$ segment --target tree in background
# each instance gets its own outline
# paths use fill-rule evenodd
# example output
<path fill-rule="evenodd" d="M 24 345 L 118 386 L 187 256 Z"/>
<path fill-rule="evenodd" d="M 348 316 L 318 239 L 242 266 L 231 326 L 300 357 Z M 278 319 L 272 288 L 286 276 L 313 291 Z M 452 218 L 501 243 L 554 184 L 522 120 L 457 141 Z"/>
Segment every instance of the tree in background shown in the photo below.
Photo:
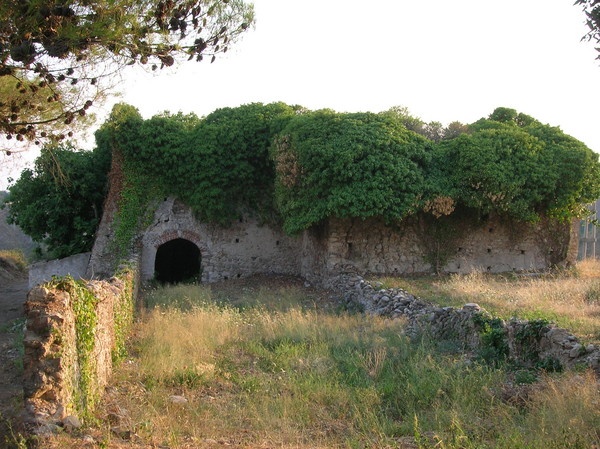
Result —
<path fill-rule="evenodd" d="M 179 59 L 202 61 L 206 56 L 213 62 L 217 54 L 226 52 L 230 46 L 254 21 L 253 7 L 242 0 L 80 0 L 0 1 L 0 130 L 8 139 L 29 140 L 51 137 L 60 140 L 66 137 L 58 125 L 68 126 L 76 119 L 87 115 L 87 111 L 114 81 L 114 75 L 129 65 L 138 64 L 147 65 L 153 70 L 171 66 Z"/>
<path fill-rule="evenodd" d="M 99 149 L 92 151 L 78 151 L 69 145 L 65 144 L 51 148 L 45 147 L 40 156 L 36 159 L 34 168 L 23 171 L 19 179 L 10 188 L 10 192 L 5 204 L 9 207 L 8 219 L 9 223 L 16 224 L 35 241 L 44 246 L 50 258 L 58 258 L 91 250 L 96 229 L 102 214 L 102 208 L 107 185 L 107 175 L 110 164 L 110 152 Z"/>
<path fill-rule="evenodd" d="M 584 40 L 600 42 L 600 0 L 576 0 L 574 5 L 581 5 L 586 17 L 586 23 L 590 31 L 583 37 Z M 596 50 L 600 51 L 600 46 Z M 600 55 L 596 58 L 600 60 Z"/>
<path fill-rule="evenodd" d="M 380 114 L 389 116 L 403 124 L 406 128 L 431 140 L 437 143 L 442 140 L 454 138 L 461 134 L 469 132 L 469 127 L 457 121 L 451 122 L 445 129 L 441 123 L 437 121 L 432 121 L 428 123 L 424 122 L 421 118 L 413 116 L 410 112 L 407 107 L 401 106 L 395 106 Z"/>

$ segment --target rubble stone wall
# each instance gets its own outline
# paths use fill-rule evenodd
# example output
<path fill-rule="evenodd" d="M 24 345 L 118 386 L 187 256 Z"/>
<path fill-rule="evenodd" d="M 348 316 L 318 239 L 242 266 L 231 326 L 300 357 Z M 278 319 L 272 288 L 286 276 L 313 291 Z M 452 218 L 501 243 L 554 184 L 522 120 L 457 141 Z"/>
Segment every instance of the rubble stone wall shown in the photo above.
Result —
<path fill-rule="evenodd" d="M 327 267 L 330 272 L 334 271 L 335 267 L 353 265 L 358 272 L 386 275 L 404 275 L 431 271 L 432 267 L 426 256 L 427 250 L 424 246 L 422 239 L 434 239 L 434 236 L 420 236 L 410 224 L 398 226 L 386 226 L 382 221 L 375 219 L 331 219 L 329 223 L 329 232 L 327 244 Z M 441 267 L 443 272 L 466 273 L 476 270 L 491 272 L 506 272 L 545 269 L 548 264 L 538 239 L 538 230 L 533 226 L 521 225 L 518 230 L 513 229 L 497 220 L 491 219 L 471 228 L 458 239 L 440 241 L 439 245 L 450 254 L 447 262 Z"/>
<path fill-rule="evenodd" d="M 451 307 L 441 307 L 418 298 L 399 288 L 385 289 L 373 284 L 356 274 L 346 273 L 329 279 L 329 287 L 338 292 L 342 301 L 349 306 L 360 305 L 367 313 L 394 318 L 407 318 L 407 333 L 412 339 L 426 333 L 436 340 L 450 340 L 458 343 L 462 350 L 476 351 L 481 348 L 482 321 L 491 317 L 477 304 L 467 304 L 459 309 Z M 513 319 L 506 322 L 500 320 L 500 326 L 503 332 L 509 358 L 525 366 L 544 366 L 550 364 L 555 368 L 566 368 L 589 367 L 600 375 L 600 346 L 592 344 L 584 345 L 580 343 L 579 339 L 567 330 L 548 323 L 532 322 L 524 320 Z"/>
<path fill-rule="evenodd" d="M 176 238 L 181 238 L 192 242 L 200 249 L 201 261 L 202 282 L 213 282 L 226 279 L 238 278 L 260 273 L 286 274 L 295 275 L 300 274 L 300 255 L 302 251 L 302 239 L 286 236 L 281 229 L 261 223 L 255 218 L 244 216 L 227 227 L 199 222 L 190 209 L 172 198 L 167 198 L 157 208 L 152 223 L 140 234 L 141 254 L 141 280 L 146 281 L 153 278 L 156 254 L 160 245 Z"/>
<path fill-rule="evenodd" d="M 68 422 L 72 423 L 74 416 L 82 417 L 91 410 L 107 382 L 112 370 L 113 359 L 122 345 L 133 319 L 135 291 L 135 271 L 128 271 L 107 281 L 84 281 L 83 288 L 91 294 L 93 309 L 86 312 L 92 314 L 93 319 L 84 321 L 78 328 L 77 310 L 82 310 L 81 301 L 85 301 L 73 287 L 73 280 L 62 283 L 58 281 L 39 285 L 29 292 L 26 304 L 26 328 L 24 338 L 24 394 L 27 422 L 40 432 L 52 431 Z"/>

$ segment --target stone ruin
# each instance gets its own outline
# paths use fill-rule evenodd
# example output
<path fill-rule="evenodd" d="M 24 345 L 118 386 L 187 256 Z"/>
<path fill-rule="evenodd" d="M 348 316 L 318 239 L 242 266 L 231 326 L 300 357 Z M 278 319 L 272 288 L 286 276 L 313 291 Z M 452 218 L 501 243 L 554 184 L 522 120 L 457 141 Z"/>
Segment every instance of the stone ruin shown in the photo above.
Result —
<path fill-rule="evenodd" d="M 410 275 L 431 272 L 433 267 L 424 255 L 429 250 L 423 246 L 424 237 L 410 224 L 391 226 L 377 219 L 342 219 L 334 218 L 297 236 L 287 236 L 280 227 L 260 222 L 257 218 L 246 215 L 227 227 L 198 221 L 189 207 L 174 198 L 165 198 L 156 208 L 150 224 L 136 235 L 133 251 L 139 259 L 140 281 L 145 282 L 155 279 L 165 282 L 177 282 L 190 279 L 202 282 L 211 282 L 268 273 L 300 276 L 316 284 L 323 284 L 328 278 L 337 274 L 337 267 L 351 265 L 356 273 L 379 275 Z M 539 225 L 521 225 L 517 230 L 496 218 L 489 218 L 460 238 L 439 242 L 451 254 L 441 268 L 446 273 L 465 273 L 477 270 L 489 272 L 513 272 L 546 270 L 551 263 L 549 256 L 560 251 L 564 253 L 561 262 L 566 263 L 576 260 L 577 239 L 568 228 L 562 230 L 564 237 L 559 245 L 567 245 L 566 251 L 542 239 Z M 111 245 L 114 235 L 112 215 L 109 211 L 101 223 L 86 273 L 88 278 L 110 277 L 116 263 Z"/>

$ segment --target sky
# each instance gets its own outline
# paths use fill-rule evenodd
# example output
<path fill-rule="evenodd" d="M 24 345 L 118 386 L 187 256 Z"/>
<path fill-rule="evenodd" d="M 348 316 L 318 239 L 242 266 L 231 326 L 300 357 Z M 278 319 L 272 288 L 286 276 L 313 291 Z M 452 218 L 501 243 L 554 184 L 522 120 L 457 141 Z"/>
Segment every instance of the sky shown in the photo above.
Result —
<path fill-rule="evenodd" d="M 569 0 L 431 0 L 425 1 L 389 0 L 255 0 L 256 28 L 246 33 L 242 40 L 212 64 L 188 62 L 171 71 L 150 74 L 138 71 L 125 74 L 121 97 L 110 99 L 103 110 L 98 111 L 100 125 L 114 102 L 125 102 L 137 107 L 146 119 L 162 111 L 194 113 L 202 117 L 221 107 L 233 107 L 248 103 L 281 101 L 314 109 L 329 108 L 340 112 L 379 111 L 403 105 L 414 115 L 426 121 L 471 123 L 490 114 L 498 106 L 510 107 L 563 130 L 586 144 L 594 151 L 600 152 L 600 88 L 600 64 L 593 44 L 580 41 L 586 30 L 583 12 Z M 0 172 L 0 189 L 7 184 Z"/>

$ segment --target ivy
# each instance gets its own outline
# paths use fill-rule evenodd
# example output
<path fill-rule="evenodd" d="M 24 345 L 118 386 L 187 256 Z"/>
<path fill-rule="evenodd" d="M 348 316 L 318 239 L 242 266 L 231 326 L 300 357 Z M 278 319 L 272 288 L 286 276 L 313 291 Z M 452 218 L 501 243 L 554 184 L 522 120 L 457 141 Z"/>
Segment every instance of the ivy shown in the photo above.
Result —
<path fill-rule="evenodd" d="M 392 116 L 367 113 L 341 114 L 326 110 L 296 116 L 279 135 L 272 150 L 272 156 L 277 165 L 276 198 L 278 209 L 283 217 L 285 230 L 290 233 L 297 233 L 330 217 L 350 217 L 365 218 L 379 216 L 390 222 L 402 220 L 417 210 L 425 184 L 424 168 L 429 162 L 432 145 L 430 141 L 405 128 L 403 124 Z"/>
<path fill-rule="evenodd" d="M 112 352 L 112 359 L 114 363 L 118 362 L 126 356 L 127 352 L 126 346 L 127 338 L 130 333 L 134 318 L 134 306 L 135 302 L 134 295 L 134 276 L 132 270 L 127 268 L 116 274 L 116 277 L 122 280 L 125 284 L 122 289 L 119 297 L 114 306 L 113 315 L 115 338 L 114 346 Z"/>
<path fill-rule="evenodd" d="M 135 235 L 149 220 L 153 201 L 168 196 L 175 196 L 192 209 L 200 220 L 225 225 L 249 212 L 272 222 L 281 222 L 290 235 L 323 223 L 329 217 L 361 218 L 380 217 L 389 225 L 410 219 L 439 234 L 439 242 L 450 238 L 456 228 L 453 218 L 466 211 L 475 215 L 475 221 L 491 214 L 520 222 L 536 222 L 547 219 L 566 222 L 582 213 L 583 205 L 600 196 L 600 164 L 596 155 L 582 143 L 554 128 L 509 108 L 498 108 L 492 114 L 445 138 L 432 140 L 408 129 L 407 114 L 337 113 L 331 110 L 309 111 L 281 103 L 255 104 L 219 109 L 204 118 L 181 114 L 161 114 L 145 121 L 136 109 L 127 105 L 118 105 L 97 134 L 98 146 L 106 145 L 122 157 L 123 181 L 117 217 L 116 250 L 127 252 Z M 433 266 L 441 267 L 450 255 L 433 246 L 428 256 Z"/>
<path fill-rule="evenodd" d="M 478 210 L 482 215 L 493 213 L 522 221 L 535 222 L 546 216 L 566 222 L 585 213 L 584 205 L 594 201 L 600 196 L 600 166 L 597 155 L 581 142 L 565 134 L 558 128 L 542 124 L 533 118 L 507 108 L 498 108 L 486 119 L 482 119 L 471 125 L 469 134 L 462 134 L 455 139 L 441 142 L 435 154 L 433 166 L 436 174 L 446 180 L 440 193 L 450 196 L 459 204 Z"/>
<path fill-rule="evenodd" d="M 71 297 L 71 302 L 75 319 L 76 347 L 79 371 L 74 392 L 74 406 L 80 416 L 85 418 L 89 418 L 99 398 L 95 385 L 95 371 L 96 363 L 93 353 L 95 345 L 95 336 L 98 320 L 96 309 L 98 301 L 94 295 L 87 287 L 83 281 L 74 280 L 71 276 L 53 279 L 53 286 L 69 293 Z"/>
<path fill-rule="evenodd" d="M 139 123 L 137 117 L 127 117 L 128 124 L 138 123 L 138 126 L 124 126 L 125 132 L 118 131 L 116 145 L 124 153 L 126 181 L 147 194 L 147 186 L 140 189 L 143 180 L 151 180 L 157 192 L 165 196 L 173 195 L 189 205 L 200 219 L 226 225 L 243 213 L 251 211 L 273 215 L 273 200 L 274 166 L 268 155 L 268 150 L 274 135 L 288 119 L 295 115 L 298 109 L 279 103 L 268 105 L 252 104 L 236 108 L 219 109 L 202 120 L 192 116 L 178 115 L 170 116 L 164 114 Z M 132 196 L 130 191 L 125 196 Z"/>
<path fill-rule="evenodd" d="M 69 293 L 71 300 L 71 305 L 75 322 L 75 340 L 78 370 L 76 374 L 76 378 L 72 380 L 73 396 L 73 406 L 79 416 L 85 419 L 92 419 L 92 414 L 99 400 L 99 394 L 96 375 L 97 371 L 96 360 L 94 356 L 96 347 L 96 334 L 98 326 L 98 319 L 97 308 L 99 300 L 83 281 L 74 279 L 70 276 L 60 277 L 54 277 L 49 286 Z M 134 279 L 133 272 L 128 268 L 124 268 L 115 275 L 125 284 L 120 288 L 121 292 L 113 307 L 113 317 L 115 341 L 112 350 L 112 362 L 118 362 L 126 355 L 126 341 L 133 323 L 134 311 Z M 60 335 L 55 341 L 60 342 Z"/>

